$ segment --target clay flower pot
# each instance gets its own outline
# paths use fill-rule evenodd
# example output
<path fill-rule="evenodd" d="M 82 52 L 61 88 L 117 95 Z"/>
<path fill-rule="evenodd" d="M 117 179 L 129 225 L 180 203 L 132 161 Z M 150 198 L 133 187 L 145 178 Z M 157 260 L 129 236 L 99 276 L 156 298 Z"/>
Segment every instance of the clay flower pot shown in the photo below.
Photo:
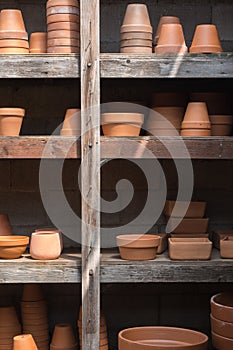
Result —
<path fill-rule="evenodd" d="M 210 314 L 211 322 L 211 328 L 214 333 L 224 337 L 231 338 L 233 338 L 233 323 L 227 322 L 222 321 L 217 319 L 211 315 Z"/>
<path fill-rule="evenodd" d="M 186 203 L 188 202 L 177 201 L 167 200 L 165 204 L 164 211 L 165 216 L 169 217 L 173 216 L 174 217 L 183 217 L 183 206 L 188 204 Z M 186 214 L 185 212 L 184 218 L 203 218 L 205 214 L 206 206 L 206 202 L 200 201 L 195 201 L 197 202 L 192 201 L 191 203 L 190 201 Z M 180 206 L 177 208 L 175 213 L 173 213 L 173 210 L 176 203 Z"/>
<path fill-rule="evenodd" d="M 66 112 L 64 119 L 63 125 L 60 134 L 64 136 L 80 136 L 81 134 L 81 113 L 80 109 L 74 108 L 70 109 L 67 109 Z"/>
<path fill-rule="evenodd" d="M 117 244 L 119 248 L 120 254 L 122 259 L 129 260 L 151 260 L 156 258 L 157 249 L 160 243 L 161 238 L 156 235 L 148 235 L 150 234 L 142 235 L 131 234 L 129 235 L 125 235 L 117 236 Z"/>
<path fill-rule="evenodd" d="M 19 136 L 20 131 L 24 115 L 25 115 L 25 110 L 21 108 L 0 108 L 0 136 Z"/>
<path fill-rule="evenodd" d="M 2 9 L 0 13 L 0 31 L 8 31 L 13 32 L 11 31 L 23 32 L 25 33 L 26 32 L 23 18 L 21 11 L 16 9 Z"/>
<path fill-rule="evenodd" d="M 55 228 L 39 228 L 41 229 L 36 229 L 35 232 L 39 232 L 51 234 L 49 233 L 58 233 L 60 238 L 61 251 L 62 253 L 63 247 L 63 243 L 62 232 L 59 230 Z"/>
<path fill-rule="evenodd" d="M 5 259 L 16 259 L 20 257 L 25 251 L 29 242 L 29 237 L 23 236 L 15 236 L 11 235 L 13 236 L 0 236 L 0 258 Z"/>
<path fill-rule="evenodd" d="M 38 301 L 43 299 L 43 295 L 41 287 L 41 285 L 37 284 L 25 284 L 23 288 L 22 301 Z"/>
<path fill-rule="evenodd" d="M 154 45 L 156 46 L 158 42 L 158 38 L 159 39 L 162 26 L 162 25 L 167 24 L 180 24 L 180 19 L 178 17 L 172 16 L 162 16 L 159 21 L 159 22 L 154 39 Z"/>
<path fill-rule="evenodd" d="M 211 115 L 209 116 L 211 123 L 211 132 L 212 136 L 230 136 L 232 131 L 233 121 L 233 116 L 229 115 Z"/>
<path fill-rule="evenodd" d="M 47 51 L 47 33 L 45 32 L 33 32 L 35 33 L 31 33 L 29 45 L 30 47 L 30 53 L 35 53 L 33 54 L 42 53 L 46 53 Z"/>
<path fill-rule="evenodd" d="M 191 47 L 190 48 L 190 53 L 218 53 L 222 52 L 222 49 L 221 44 L 216 26 L 212 24 L 203 24 L 197 26 L 194 35 Z"/>
<path fill-rule="evenodd" d="M 0 214 L 0 236 L 5 236 L 12 235 L 12 229 L 10 223 L 9 218 L 7 214 Z"/>
<path fill-rule="evenodd" d="M 233 294 L 231 293 L 221 293 L 214 295 L 211 299 L 211 312 L 212 316 L 220 320 L 233 323 Z"/>
<path fill-rule="evenodd" d="M 50 347 L 51 350 L 69 348 L 76 346 L 77 348 L 76 341 L 74 335 L 73 330 L 70 324 L 57 324 L 54 329 L 52 340 Z"/>
<path fill-rule="evenodd" d="M 147 7 L 145 4 L 129 4 L 127 7 L 122 26 L 121 27 L 121 33 L 130 32 L 135 32 L 135 31 L 152 33 L 152 28 Z"/>
<path fill-rule="evenodd" d="M 211 256 L 212 246 L 212 242 L 207 238 L 170 238 L 168 239 L 169 243 L 169 255 L 170 259 L 175 260 L 209 260 Z"/>
<path fill-rule="evenodd" d="M 13 350 L 38 350 L 38 349 L 34 340 L 31 334 L 24 334 L 16 336 L 15 336 L 13 340 Z"/>
<path fill-rule="evenodd" d="M 104 135 L 107 136 L 138 136 L 140 133 L 141 127 L 143 123 L 144 119 L 144 115 L 139 113 L 103 113 L 101 116 L 101 123 Z"/>
<path fill-rule="evenodd" d="M 51 260 L 59 258 L 61 251 L 62 247 L 61 246 L 60 236 L 58 232 L 51 233 L 45 232 L 35 232 L 31 234 L 30 249 L 30 254 L 33 259 L 44 260 Z"/>
<path fill-rule="evenodd" d="M 220 350 L 232 350 L 233 346 L 233 339 L 231 338 L 224 337 L 220 335 L 213 332 L 212 333 L 212 343 L 215 349 Z"/>
<path fill-rule="evenodd" d="M 166 53 L 173 53 L 182 54 L 187 52 L 188 51 L 185 42 L 183 31 L 181 24 L 164 24 L 162 26 L 158 42 L 156 47 L 155 48 L 155 53 L 159 54 Z"/>
<path fill-rule="evenodd" d="M 207 108 L 206 104 L 203 102 L 190 102 L 187 107 L 182 125 L 182 129 L 209 129 L 209 131 L 211 126 L 210 122 Z"/>

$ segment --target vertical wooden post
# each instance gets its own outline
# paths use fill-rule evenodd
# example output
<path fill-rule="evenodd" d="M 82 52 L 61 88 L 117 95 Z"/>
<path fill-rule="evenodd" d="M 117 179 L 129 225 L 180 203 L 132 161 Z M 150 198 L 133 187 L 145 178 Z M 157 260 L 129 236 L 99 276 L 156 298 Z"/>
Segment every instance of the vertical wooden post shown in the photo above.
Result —
<path fill-rule="evenodd" d="M 99 34 L 100 29 L 99 12 L 99 0 L 80 0 L 80 26 L 81 49 L 80 55 L 81 61 L 81 99 L 82 121 L 82 140 L 81 144 L 82 150 L 82 235 L 82 338 L 82 350 L 99 350 L 100 305 L 100 276 L 99 272 L 100 254 L 100 204 L 99 200 L 100 192 L 100 132 L 99 128 L 100 114 L 99 106 L 100 102 L 100 83 L 99 50 L 100 45 Z"/>

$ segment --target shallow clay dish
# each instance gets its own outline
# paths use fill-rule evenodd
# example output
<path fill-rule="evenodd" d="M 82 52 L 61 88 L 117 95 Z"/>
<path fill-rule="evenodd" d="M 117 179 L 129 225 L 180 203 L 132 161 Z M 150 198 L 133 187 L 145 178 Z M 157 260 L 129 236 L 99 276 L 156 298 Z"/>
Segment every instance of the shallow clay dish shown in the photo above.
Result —
<path fill-rule="evenodd" d="M 198 201 L 196 202 L 193 201 L 189 203 L 188 209 L 184 217 L 187 218 L 203 218 L 205 214 L 206 206 L 206 202 L 200 201 Z M 173 213 L 173 217 L 180 217 L 182 216 L 180 212 L 181 209 L 182 212 L 182 206 L 188 203 L 186 202 L 180 202 L 171 200 L 167 200 L 165 204 L 164 210 L 164 214 L 169 217 L 172 215 L 173 210 L 176 203 L 180 206 L 180 210 L 179 211 L 179 207 L 175 213 Z"/>
<path fill-rule="evenodd" d="M 233 230 L 226 230 L 224 231 L 214 231 L 212 237 L 213 243 L 215 247 L 215 248 L 220 249 L 220 240 L 228 236 L 228 237 L 231 236 L 233 237 Z"/>
<path fill-rule="evenodd" d="M 214 333 L 224 337 L 231 338 L 233 338 L 233 323 L 231 323 L 219 320 L 215 318 L 211 315 L 210 314 L 211 324 L 211 328 Z"/>
<path fill-rule="evenodd" d="M 212 246 L 212 242 L 207 238 L 169 238 L 169 255 L 170 259 L 175 260 L 209 260 L 211 256 Z"/>
<path fill-rule="evenodd" d="M 199 332 L 186 329 L 169 327 L 137 327 L 123 330 L 119 333 L 118 338 L 119 350 L 159 350 L 163 349 L 176 350 L 207 350 L 208 346 L 208 337 L 204 334 Z"/>
<path fill-rule="evenodd" d="M 170 218 L 170 223 L 172 227 L 175 227 L 177 224 L 177 227 L 171 232 L 176 233 L 206 233 L 207 231 L 209 220 L 208 218 L 184 218 L 178 225 L 178 223 L 180 219 L 176 218 Z"/>
<path fill-rule="evenodd" d="M 131 234 L 125 235 L 117 236 L 117 244 L 119 248 L 120 254 L 122 259 L 129 260 L 151 260 L 156 258 L 157 249 L 160 243 L 161 238 L 157 235 L 152 235 L 148 234 L 142 235 Z"/>
<path fill-rule="evenodd" d="M 218 350 L 232 350 L 233 348 L 233 339 L 231 338 L 224 337 L 215 333 L 212 330 L 212 343 L 215 349 Z"/>
<path fill-rule="evenodd" d="M 29 242 L 29 237 L 23 236 L 0 236 L 0 258 L 7 259 L 14 259 L 18 258 L 24 253 Z"/>
<path fill-rule="evenodd" d="M 221 293 L 214 295 L 211 299 L 211 312 L 212 316 L 220 320 L 233 323 L 233 293 Z"/>

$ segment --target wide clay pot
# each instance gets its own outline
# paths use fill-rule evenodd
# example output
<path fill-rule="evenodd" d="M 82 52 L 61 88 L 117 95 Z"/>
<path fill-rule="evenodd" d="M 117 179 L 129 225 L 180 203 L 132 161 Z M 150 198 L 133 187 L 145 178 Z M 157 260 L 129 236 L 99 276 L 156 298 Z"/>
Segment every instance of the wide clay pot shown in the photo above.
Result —
<path fill-rule="evenodd" d="M 61 253 L 61 247 L 60 236 L 58 232 L 51 233 L 43 232 L 35 232 L 31 234 L 30 249 L 30 254 L 33 259 L 44 260 L 51 260 L 59 258 L 59 257 Z"/>
<path fill-rule="evenodd" d="M 186 105 L 187 100 L 187 96 L 186 93 L 178 92 L 157 92 L 152 95 L 152 99 L 151 104 L 152 108 L 163 107 L 183 107 L 183 109 Z"/>
<path fill-rule="evenodd" d="M 155 53 L 159 54 L 164 53 L 186 53 L 188 50 L 186 45 L 182 27 L 181 24 L 164 24 L 162 26 L 158 42 L 156 47 L 155 48 Z"/>
<path fill-rule="evenodd" d="M 207 107 L 205 102 L 190 102 L 187 107 L 182 124 L 182 129 L 210 129 L 211 126 L 208 113 Z"/>
<path fill-rule="evenodd" d="M 221 44 L 216 26 L 212 24 L 203 24 L 197 26 L 194 35 L 191 47 L 190 48 L 190 53 L 218 53 L 222 52 L 222 49 Z"/>
<path fill-rule="evenodd" d="M 144 119 L 144 115 L 139 113 L 103 113 L 101 116 L 101 123 L 104 135 L 107 136 L 139 136 L 142 124 L 143 124 Z"/>
<path fill-rule="evenodd" d="M 80 48 L 75 46 L 54 46 L 52 47 L 47 47 L 47 53 L 51 53 L 58 54 L 56 53 L 65 54 L 78 53 L 80 52 Z"/>
<path fill-rule="evenodd" d="M 214 333 L 224 337 L 231 338 L 233 338 L 233 323 L 222 321 L 217 319 L 211 315 L 210 314 L 211 324 L 211 328 Z"/>
<path fill-rule="evenodd" d="M 187 237 L 189 238 L 170 238 L 168 239 L 169 243 L 169 255 L 170 259 L 175 260 L 209 260 L 211 257 L 212 246 L 212 242 L 207 238 L 191 238 Z"/>
<path fill-rule="evenodd" d="M 147 234 L 143 235 L 129 234 L 131 235 L 125 235 L 117 236 L 117 244 L 119 248 L 120 254 L 122 259 L 129 260 L 151 260 L 156 258 L 157 249 L 159 245 L 161 240 L 160 236 Z"/>
<path fill-rule="evenodd" d="M 18 136 L 20 132 L 21 127 L 24 115 L 25 115 L 25 110 L 21 108 L 0 108 L 0 136 Z"/>
<path fill-rule="evenodd" d="M 26 32 L 23 18 L 22 13 L 20 10 L 14 9 L 2 9 L 0 13 L 0 31 L 9 31 Z"/>
<path fill-rule="evenodd" d="M 45 32 L 33 32 L 35 33 L 31 33 L 29 45 L 30 47 L 30 53 L 46 53 L 47 51 L 47 33 Z"/>
<path fill-rule="evenodd" d="M 44 227 L 46 228 L 35 229 L 35 232 L 39 232 L 51 234 L 49 233 L 58 233 L 60 238 L 61 251 L 62 253 L 63 247 L 63 243 L 62 232 L 59 230 L 55 228 L 48 227 Z"/>
<path fill-rule="evenodd" d="M 0 214 L 0 236 L 5 236 L 12 235 L 12 229 L 10 223 L 9 218 L 7 214 Z"/>
<path fill-rule="evenodd" d="M 231 115 L 211 115 L 209 116 L 211 123 L 211 130 L 212 136 L 230 136 L 232 132 L 233 120 L 233 116 Z"/>
<path fill-rule="evenodd" d="M 211 302 L 211 312 L 212 316 L 220 320 L 233 323 L 233 293 L 220 293 L 213 296 L 212 295 Z"/>
<path fill-rule="evenodd" d="M 159 21 L 159 22 L 154 39 L 154 45 L 157 45 L 161 30 L 162 26 L 162 25 L 167 24 L 180 24 L 180 19 L 178 17 L 172 16 L 162 16 Z"/>
<path fill-rule="evenodd" d="M 186 350 L 190 349 L 195 350 L 207 350 L 208 346 L 208 337 L 203 333 L 187 329 L 178 328 L 172 327 L 136 327 L 123 330 L 118 334 L 118 350 L 152 350 L 169 349 L 180 350 L 184 349 Z"/>
<path fill-rule="evenodd" d="M 47 9 L 54 6 L 70 6 L 79 8 L 79 4 L 78 0 L 48 0 L 46 4 L 46 7 Z"/>
<path fill-rule="evenodd" d="M 48 32 L 55 31 L 65 30 L 68 31 L 75 31 L 79 32 L 80 28 L 80 26 L 78 22 L 73 22 L 67 21 L 65 22 L 58 22 L 52 23 L 47 25 L 47 30 Z"/>
<path fill-rule="evenodd" d="M 13 350 L 38 350 L 38 349 L 34 340 L 31 334 L 24 334 L 16 336 L 13 339 Z"/>
<path fill-rule="evenodd" d="M 128 32 L 140 31 L 141 32 L 147 32 L 152 33 L 152 28 L 147 7 L 145 4 L 129 4 L 127 7 L 124 18 L 123 23 L 121 27 L 121 33 Z"/>
<path fill-rule="evenodd" d="M 47 35 L 48 39 L 48 40 L 55 39 L 62 39 L 60 38 L 67 39 L 80 39 L 80 33 L 78 31 L 72 30 L 52 30 L 54 31 L 49 31 Z"/>
<path fill-rule="evenodd" d="M 233 339 L 231 338 L 224 337 L 213 332 L 212 333 L 212 343 L 215 349 L 218 350 L 232 350 L 233 348 Z"/>
<path fill-rule="evenodd" d="M 67 109 L 66 112 L 63 123 L 62 129 L 60 134 L 64 136 L 80 136 L 81 134 L 81 113 L 80 109 L 76 108 L 71 108 L 73 109 Z"/>
<path fill-rule="evenodd" d="M 146 127 L 149 129 L 172 129 L 174 128 L 179 130 L 181 127 L 181 123 L 183 119 L 184 115 L 184 108 L 182 107 L 154 107 L 153 110 L 149 115 L 147 120 Z"/>
<path fill-rule="evenodd" d="M 22 297 L 22 301 L 38 301 L 43 299 L 43 294 L 42 289 L 40 284 L 24 284 Z"/>
<path fill-rule="evenodd" d="M 0 236 L 0 258 L 5 259 L 16 259 L 20 257 L 25 251 L 29 242 L 29 237 L 25 236 L 15 236 L 11 235 L 13 236 Z"/>
<path fill-rule="evenodd" d="M 73 330 L 70 324 L 57 324 L 54 329 L 54 330 L 51 343 L 52 347 L 54 347 L 58 349 L 68 348 L 72 347 L 76 345 L 76 341 L 75 339 Z"/>
<path fill-rule="evenodd" d="M 184 201 L 179 201 L 167 200 L 165 204 L 164 210 L 164 214 L 168 217 L 171 217 L 171 215 L 174 217 L 195 218 L 203 218 L 205 214 L 206 206 L 207 203 L 203 201 L 193 201 L 189 203 Z M 173 210 L 176 203 L 179 206 L 173 214 Z M 188 208 L 186 212 L 185 214 L 183 209 L 188 203 Z"/>
<path fill-rule="evenodd" d="M 49 24 L 59 22 L 74 22 L 79 23 L 79 16 L 75 14 L 55 14 L 47 16 L 47 24 Z"/>
<path fill-rule="evenodd" d="M 127 47 L 121 47 L 120 52 L 121 53 L 138 54 L 151 54 L 152 52 L 152 47 L 142 46 L 129 46 Z"/>

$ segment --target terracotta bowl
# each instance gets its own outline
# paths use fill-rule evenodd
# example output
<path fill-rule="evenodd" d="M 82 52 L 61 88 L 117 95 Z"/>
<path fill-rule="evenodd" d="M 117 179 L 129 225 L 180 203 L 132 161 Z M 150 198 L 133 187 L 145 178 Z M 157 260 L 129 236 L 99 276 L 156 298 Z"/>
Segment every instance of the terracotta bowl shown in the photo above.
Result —
<path fill-rule="evenodd" d="M 173 53 L 180 54 L 187 53 L 188 50 L 186 45 L 182 27 L 181 24 L 164 24 L 162 26 L 158 42 L 156 47 L 155 48 L 155 53 L 159 54 L 166 53 Z"/>
<path fill-rule="evenodd" d="M 5 259 L 15 259 L 20 257 L 25 251 L 29 242 L 29 237 L 23 236 L 0 236 L 0 258 Z"/>
<path fill-rule="evenodd" d="M 211 299 L 211 313 L 213 317 L 223 321 L 233 323 L 233 293 L 221 293 L 214 295 Z"/>
<path fill-rule="evenodd" d="M 167 200 L 165 204 L 164 210 L 164 214 L 168 217 L 172 216 L 175 217 L 182 217 L 183 211 L 183 206 L 189 204 L 186 212 L 184 216 L 186 218 L 203 218 L 205 214 L 206 206 L 206 202 L 200 201 L 195 202 L 193 201 L 189 203 L 180 201 Z M 175 213 L 173 213 L 173 210 L 176 203 L 178 207 Z"/>
<path fill-rule="evenodd" d="M 7 214 L 0 214 L 0 235 L 6 236 L 11 235 L 12 235 L 12 229 L 10 223 L 9 218 Z"/>
<path fill-rule="evenodd" d="M 119 333 L 118 338 L 119 350 L 158 350 L 165 349 L 182 350 L 182 349 L 189 350 L 207 350 L 208 346 L 208 337 L 204 334 L 199 332 L 186 329 L 169 327 L 137 327 L 123 330 Z"/>
<path fill-rule="evenodd" d="M 47 233 L 49 232 L 35 232 L 31 234 L 30 250 L 30 254 L 33 259 L 44 260 L 53 260 L 59 258 L 62 249 L 61 245 L 61 241 L 60 237 L 59 232 Z"/>
<path fill-rule="evenodd" d="M 215 25 L 211 24 L 203 24 L 197 26 L 194 35 L 191 47 L 190 48 L 190 53 L 218 53 L 222 52 L 222 49 L 217 29 Z"/>
<path fill-rule="evenodd" d="M 13 350 L 38 350 L 38 349 L 34 340 L 31 334 L 24 334 L 16 336 L 13 339 Z"/>
<path fill-rule="evenodd" d="M 212 333 L 212 343 L 215 349 L 218 350 L 232 350 L 233 348 L 233 339 L 231 338 L 224 337 L 217 334 L 213 332 Z"/>
<path fill-rule="evenodd" d="M 62 233 L 59 229 L 48 227 L 43 228 L 35 229 L 35 232 L 47 234 L 53 233 L 57 233 L 59 234 L 61 249 L 61 253 L 63 249 L 63 242 Z"/>
<path fill-rule="evenodd" d="M 233 323 L 231 323 L 219 320 L 215 318 L 211 315 L 210 314 L 211 324 L 211 328 L 214 333 L 224 337 L 231 338 L 233 339 Z"/>
<path fill-rule="evenodd" d="M 15 108 L 9 107 L 11 108 L 0 108 L 0 136 L 19 136 L 20 131 L 22 124 L 23 118 L 25 114 L 25 110 L 21 108 Z"/>
<path fill-rule="evenodd" d="M 175 260 L 209 260 L 211 257 L 212 246 L 212 242 L 207 238 L 169 238 L 169 255 L 170 259 Z"/>
<path fill-rule="evenodd" d="M 159 22 L 154 39 L 154 45 L 157 45 L 161 30 L 162 26 L 162 25 L 167 24 L 180 24 L 180 19 L 178 17 L 170 16 L 162 16 L 159 21 Z"/>
<path fill-rule="evenodd" d="M 107 136 L 138 136 L 140 133 L 141 127 L 143 123 L 144 119 L 144 115 L 139 113 L 105 113 L 101 115 L 101 123 L 104 135 Z"/>
<path fill-rule="evenodd" d="M 156 258 L 157 250 L 161 240 L 160 236 L 147 234 L 145 235 L 140 235 L 133 234 L 129 235 L 125 235 L 117 236 L 117 244 L 119 248 L 120 254 L 122 259 L 129 260 L 151 260 Z"/>
<path fill-rule="evenodd" d="M 30 53 L 46 53 L 47 51 L 47 33 L 45 32 L 33 32 L 35 33 L 31 33 L 30 38 L 29 47 L 30 45 Z"/>
<path fill-rule="evenodd" d="M 230 136 L 232 131 L 233 121 L 233 116 L 231 115 L 211 115 L 209 116 L 211 123 L 211 132 L 213 136 Z"/>

